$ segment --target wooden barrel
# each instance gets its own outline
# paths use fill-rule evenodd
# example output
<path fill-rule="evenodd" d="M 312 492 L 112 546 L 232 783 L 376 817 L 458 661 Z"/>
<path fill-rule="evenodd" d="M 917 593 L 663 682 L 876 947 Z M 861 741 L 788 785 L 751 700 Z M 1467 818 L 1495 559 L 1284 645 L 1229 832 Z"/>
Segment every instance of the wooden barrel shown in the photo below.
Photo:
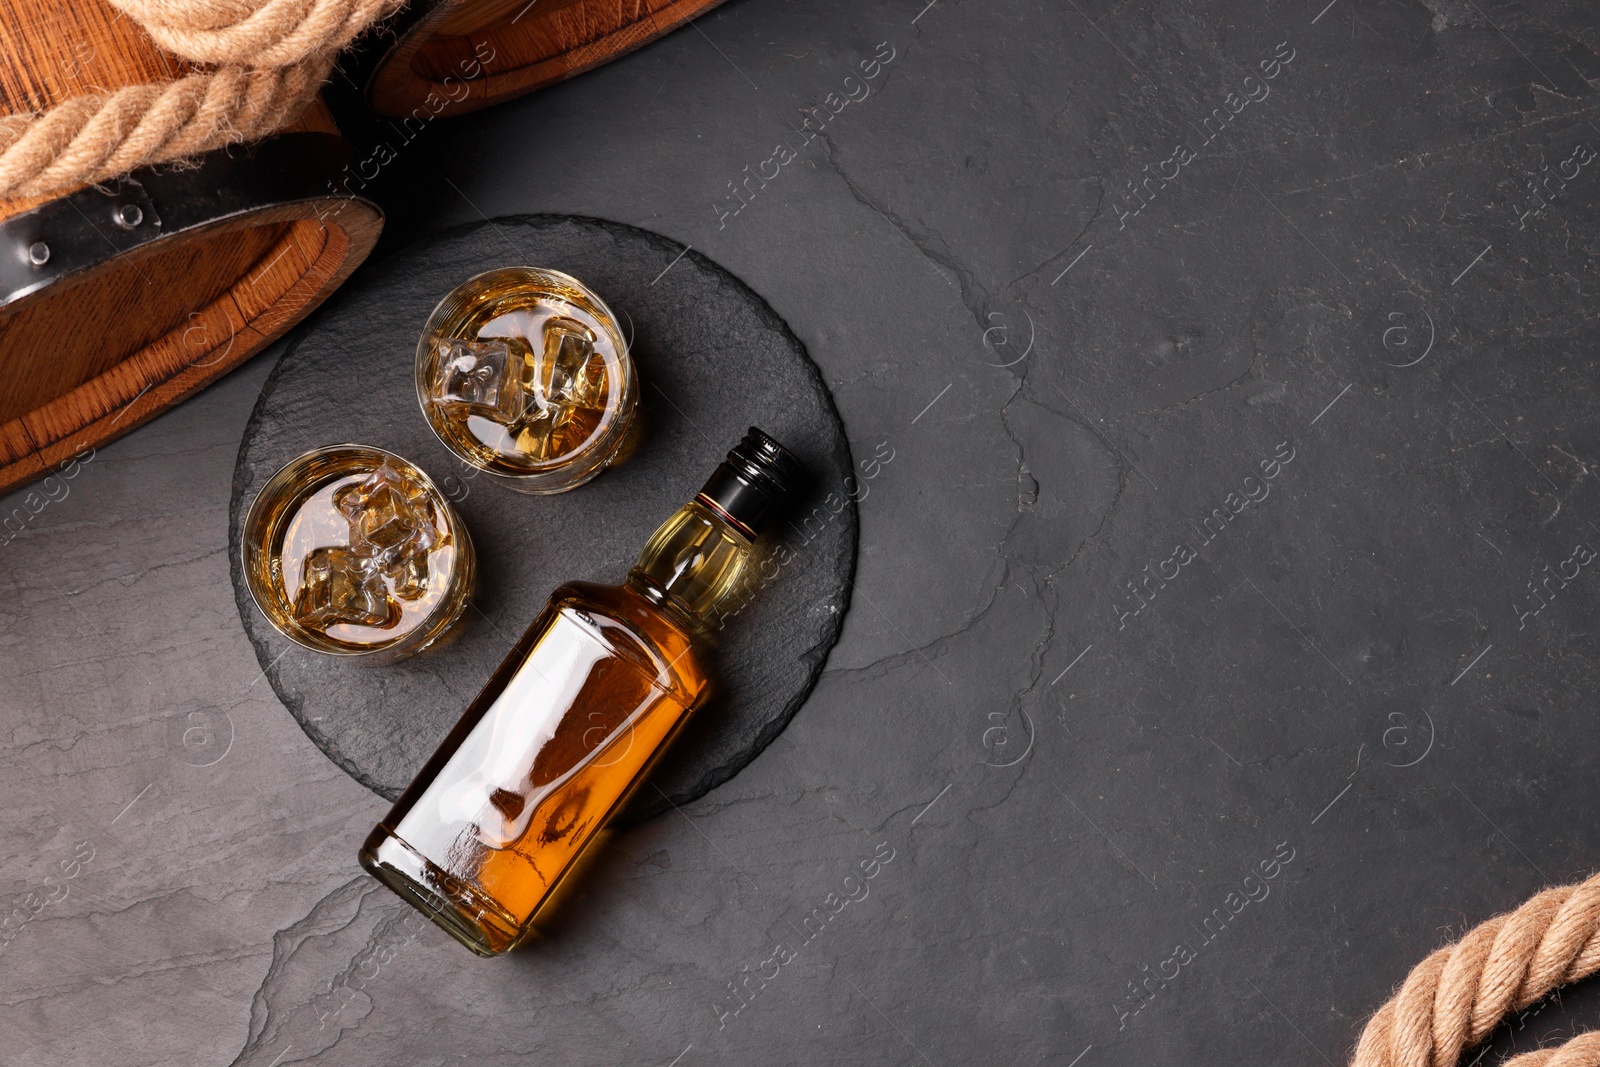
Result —
<path fill-rule="evenodd" d="M 413 0 L 397 21 L 399 40 L 378 63 L 366 87 L 370 106 L 383 115 L 421 119 L 469 111 L 527 93 L 573 76 L 614 59 L 670 31 L 719 4 L 722 0 Z"/>
<path fill-rule="evenodd" d="M 337 287 L 371 250 L 382 227 L 382 214 L 373 203 L 349 196 L 338 186 L 350 152 L 320 102 L 281 134 L 257 144 L 209 153 L 196 166 L 144 168 L 120 179 L 46 199 L 0 200 L 0 493 L 44 474 L 58 463 L 126 432 L 214 380 L 275 339 Z M 179 77 L 195 68 L 157 49 L 138 25 L 102 0 L 0 0 L 0 112 L 11 114 L 39 111 L 74 96 Z"/>

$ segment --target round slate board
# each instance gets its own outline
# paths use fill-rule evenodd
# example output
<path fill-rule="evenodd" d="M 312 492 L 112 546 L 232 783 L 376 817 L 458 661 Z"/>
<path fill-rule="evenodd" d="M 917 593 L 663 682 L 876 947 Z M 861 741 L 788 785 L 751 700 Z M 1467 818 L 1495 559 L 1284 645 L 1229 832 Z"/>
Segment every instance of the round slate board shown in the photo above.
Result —
<path fill-rule="evenodd" d="M 562 216 L 521 216 L 477 224 L 432 236 L 363 271 L 304 326 L 269 378 L 240 445 L 230 517 L 233 578 L 240 614 L 268 681 L 314 743 L 356 779 L 391 800 L 406 786 L 557 585 L 572 579 L 618 583 L 656 526 L 691 496 L 750 425 L 760 426 L 796 451 L 815 479 L 811 496 L 772 537 L 788 544 L 796 556 L 726 629 L 708 661 L 717 689 L 634 800 L 628 818 L 642 818 L 697 797 L 734 775 L 779 733 L 809 692 L 840 629 L 854 567 L 857 519 L 846 493 L 825 500 L 850 475 L 852 459 L 831 396 L 801 344 L 761 298 L 711 261 L 655 234 L 608 222 Z M 351 665 L 302 649 L 277 633 L 253 605 L 240 572 L 238 546 L 242 515 L 264 481 L 290 458 L 318 445 L 349 441 L 382 446 L 419 464 L 454 498 L 476 545 L 481 573 L 473 604 L 451 642 L 388 667 Z M 585 486 L 559 496 L 529 497 L 475 476 L 434 438 L 418 409 L 411 377 L 416 342 L 428 313 L 451 288 L 475 273 L 511 263 L 557 268 L 586 282 L 616 311 L 638 367 L 644 435 L 629 461 Z"/>

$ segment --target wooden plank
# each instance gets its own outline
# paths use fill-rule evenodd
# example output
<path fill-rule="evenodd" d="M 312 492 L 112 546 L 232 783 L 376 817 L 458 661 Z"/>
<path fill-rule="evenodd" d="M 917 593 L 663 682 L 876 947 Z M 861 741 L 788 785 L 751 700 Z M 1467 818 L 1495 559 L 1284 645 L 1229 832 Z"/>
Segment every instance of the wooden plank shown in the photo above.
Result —
<path fill-rule="evenodd" d="M 718 5 L 722 0 L 542 0 L 530 6 L 527 0 L 439 0 L 424 18 L 412 27 L 381 61 L 367 89 L 374 110 L 393 116 L 408 116 L 422 107 L 422 114 L 456 114 L 495 103 L 553 84 L 628 53 Z M 480 57 L 489 57 L 480 76 L 468 79 L 466 74 L 477 69 Z M 454 82 L 466 85 L 463 94 Z"/>
<path fill-rule="evenodd" d="M 382 217 L 365 204 L 345 204 L 337 216 L 321 223 L 315 216 L 333 205 L 322 203 L 266 207 L 249 220 L 220 229 L 171 237 L 126 255 L 110 251 L 94 270 L 30 295 L 0 312 L 0 492 L 39 475 L 61 459 L 126 432 L 243 361 L 319 303 L 373 247 Z M 157 49 L 139 26 L 102 0 L 0 0 L 0 113 L 31 113 L 79 95 L 180 77 L 196 68 Z M 326 108 L 318 101 L 286 129 L 338 133 Z M 28 210 L 47 198 L 0 200 L 0 220 Z"/>

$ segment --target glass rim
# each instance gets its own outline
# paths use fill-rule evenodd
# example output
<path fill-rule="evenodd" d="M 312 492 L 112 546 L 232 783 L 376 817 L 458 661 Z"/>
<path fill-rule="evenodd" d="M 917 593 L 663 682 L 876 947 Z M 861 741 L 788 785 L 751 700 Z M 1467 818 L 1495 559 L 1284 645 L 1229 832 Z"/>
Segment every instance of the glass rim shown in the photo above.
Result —
<path fill-rule="evenodd" d="M 574 276 L 554 268 L 515 264 L 483 270 L 454 285 L 436 304 L 424 322 L 413 360 L 413 381 L 419 408 L 430 431 L 449 453 L 472 468 L 511 483 L 549 478 L 621 444 L 634 417 L 637 388 L 636 369 L 631 353 L 631 342 L 623 338 L 617 315 L 597 292 Z M 538 461 L 537 465 L 513 471 L 493 468 L 463 450 L 438 429 L 431 414 L 426 369 L 433 353 L 430 341 L 445 308 L 461 290 L 498 275 L 515 274 L 553 279 L 574 288 L 595 305 L 597 317 L 611 336 L 622 378 L 618 391 L 617 412 L 580 447 L 553 460 Z"/>
<path fill-rule="evenodd" d="M 265 531 L 266 537 L 252 536 L 267 521 L 264 513 L 274 498 L 310 464 L 346 451 L 378 457 L 380 466 L 390 462 L 418 480 L 438 508 L 457 550 L 449 582 L 471 581 L 475 574 L 475 549 L 463 521 L 433 479 L 419 465 L 381 446 L 348 442 L 315 447 L 288 460 L 261 484 L 241 523 L 238 561 L 254 607 L 275 631 L 305 649 L 337 658 L 353 660 L 384 656 L 402 658 L 431 644 L 449 629 L 449 621 L 441 618 L 452 597 L 444 596 L 412 630 L 366 648 L 343 647 L 332 638 L 313 638 L 314 632 L 296 623 L 290 628 L 278 623 L 263 601 L 268 599 L 292 620 L 292 607 L 279 598 L 275 587 L 269 580 L 265 589 L 255 560 L 264 552 L 269 554 L 279 532 L 277 526 Z M 427 635 L 411 647 L 407 643 L 417 634 Z M 452 612 L 458 616 L 465 606 L 464 602 Z"/>

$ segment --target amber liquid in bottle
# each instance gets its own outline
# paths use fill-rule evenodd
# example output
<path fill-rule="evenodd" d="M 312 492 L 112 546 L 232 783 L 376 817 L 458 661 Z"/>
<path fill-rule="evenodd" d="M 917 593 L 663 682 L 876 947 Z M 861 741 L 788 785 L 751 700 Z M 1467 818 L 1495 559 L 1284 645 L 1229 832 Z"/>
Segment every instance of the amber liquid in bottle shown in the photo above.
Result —
<path fill-rule="evenodd" d="M 575 583 L 558 587 L 543 611 L 385 819 L 370 834 L 359 857 L 364 867 L 479 955 L 501 955 L 530 935 L 533 919 L 709 690 L 694 644 L 706 616 L 736 585 L 751 553 L 754 531 L 718 504 L 713 482 L 658 529 L 621 586 Z M 735 513 L 741 498 L 723 494 Z"/>

